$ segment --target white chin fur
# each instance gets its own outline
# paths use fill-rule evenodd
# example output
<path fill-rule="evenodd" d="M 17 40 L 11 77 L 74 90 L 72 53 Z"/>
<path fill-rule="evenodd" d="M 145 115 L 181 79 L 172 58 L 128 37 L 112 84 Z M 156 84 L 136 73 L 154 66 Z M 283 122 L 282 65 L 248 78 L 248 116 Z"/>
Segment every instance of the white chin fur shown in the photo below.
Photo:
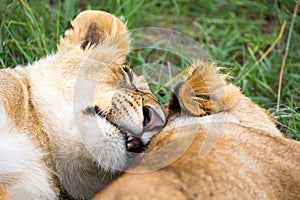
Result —
<path fill-rule="evenodd" d="M 120 131 L 104 118 L 92 116 L 83 116 L 83 119 L 79 128 L 80 137 L 85 147 L 102 169 L 108 171 L 113 171 L 117 170 L 121 171 L 125 168 L 127 161 L 125 144 L 124 137 L 120 132 Z"/>

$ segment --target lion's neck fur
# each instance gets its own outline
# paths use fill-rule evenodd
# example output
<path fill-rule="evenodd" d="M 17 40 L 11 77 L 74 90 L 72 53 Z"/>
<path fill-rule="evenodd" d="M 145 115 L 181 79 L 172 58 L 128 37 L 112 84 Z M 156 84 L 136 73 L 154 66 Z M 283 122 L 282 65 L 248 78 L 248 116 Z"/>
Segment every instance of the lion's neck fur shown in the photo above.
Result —
<path fill-rule="evenodd" d="M 5 109 L 12 112 L 11 117 L 18 116 L 20 117 L 13 119 L 20 128 L 28 130 L 35 144 L 44 150 L 44 152 L 52 152 L 49 154 L 45 154 L 49 169 L 53 176 L 57 175 L 64 186 L 68 186 L 67 190 L 78 196 L 87 197 L 92 191 L 97 192 L 110 182 L 114 176 L 108 172 L 101 171 L 100 167 L 94 162 L 92 157 L 81 142 L 75 122 L 73 104 L 74 87 L 76 82 L 76 79 L 82 63 L 86 56 L 83 52 L 78 52 L 78 56 L 73 51 L 72 53 L 62 52 L 64 53 L 51 55 L 34 63 L 34 64 L 24 68 L 20 67 L 13 69 L 9 69 L 4 72 L 9 79 L 14 78 L 17 89 L 22 92 L 25 99 L 18 99 L 19 93 L 11 94 L 12 98 L 16 99 L 17 104 L 23 109 L 11 108 Z M 79 192 L 77 185 L 86 185 Z M 21 110 L 20 115 L 15 115 L 16 110 Z M 7 90 L 14 88 L 3 88 Z M 66 66 L 64 69 L 59 66 Z"/>

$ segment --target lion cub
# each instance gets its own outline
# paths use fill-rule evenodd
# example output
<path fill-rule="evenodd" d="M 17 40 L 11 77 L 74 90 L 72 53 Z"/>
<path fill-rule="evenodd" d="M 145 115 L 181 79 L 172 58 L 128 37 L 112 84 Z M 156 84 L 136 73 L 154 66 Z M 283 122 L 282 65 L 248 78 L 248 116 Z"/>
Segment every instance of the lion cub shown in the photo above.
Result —
<path fill-rule="evenodd" d="M 165 127 L 151 142 L 143 158 L 138 166 L 129 170 L 137 173 L 126 173 L 97 195 L 94 200 L 108 199 L 113 200 L 127 200 L 136 199 L 151 200 L 155 199 L 166 200 L 171 199 L 178 200 L 235 199 L 251 200 L 256 199 L 279 199 L 286 200 L 300 199 L 300 142 L 285 138 L 276 127 L 274 122 L 266 111 L 254 103 L 240 92 L 238 88 L 231 84 L 226 83 L 223 75 L 219 73 L 214 63 L 198 62 L 189 68 L 189 72 L 182 84 L 179 84 L 176 90 L 176 96 L 170 104 L 171 114 Z"/>
<path fill-rule="evenodd" d="M 0 70 L 0 183 L 12 199 L 58 199 L 60 191 L 65 191 L 74 198 L 81 199 L 90 198 L 113 180 L 128 164 L 128 155 L 142 148 L 150 139 L 165 123 L 165 116 L 164 112 L 143 78 L 135 75 L 129 67 L 122 64 L 129 51 L 130 40 L 125 25 L 113 15 L 99 11 L 83 11 L 72 22 L 72 27 L 66 31 L 58 46 L 57 52 L 24 68 L 19 66 L 14 69 Z"/>

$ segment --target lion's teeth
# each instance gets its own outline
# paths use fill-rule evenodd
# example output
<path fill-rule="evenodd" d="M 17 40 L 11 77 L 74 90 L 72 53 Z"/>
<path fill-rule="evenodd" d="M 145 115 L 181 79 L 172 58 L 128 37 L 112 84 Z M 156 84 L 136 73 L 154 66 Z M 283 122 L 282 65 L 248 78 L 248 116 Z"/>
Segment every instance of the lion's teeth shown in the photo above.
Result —
<path fill-rule="evenodd" d="M 129 136 L 127 140 L 130 141 L 134 139 L 134 137 L 133 136 Z"/>
<path fill-rule="evenodd" d="M 130 149 L 135 146 L 134 145 L 132 142 L 128 142 L 127 145 L 127 149 Z"/>

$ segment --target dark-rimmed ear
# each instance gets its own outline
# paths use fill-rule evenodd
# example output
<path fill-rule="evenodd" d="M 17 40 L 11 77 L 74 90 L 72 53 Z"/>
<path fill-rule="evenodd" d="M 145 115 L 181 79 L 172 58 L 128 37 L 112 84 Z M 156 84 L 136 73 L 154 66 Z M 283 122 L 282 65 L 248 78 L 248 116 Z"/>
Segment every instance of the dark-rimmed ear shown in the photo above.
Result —
<path fill-rule="evenodd" d="M 61 38 L 60 43 L 58 47 L 60 51 L 68 51 L 74 48 L 80 48 L 84 50 L 91 48 L 93 48 L 107 40 L 113 40 L 117 37 L 123 37 L 123 40 L 119 39 L 114 43 L 110 45 L 116 45 L 123 50 L 129 52 L 130 43 L 129 38 L 125 24 L 119 19 L 115 16 L 111 14 L 101 11 L 96 11 L 88 10 L 80 13 L 71 23 L 71 27 L 65 32 L 64 37 Z M 123 44 L 116 44 L 121 41 Z"/>

